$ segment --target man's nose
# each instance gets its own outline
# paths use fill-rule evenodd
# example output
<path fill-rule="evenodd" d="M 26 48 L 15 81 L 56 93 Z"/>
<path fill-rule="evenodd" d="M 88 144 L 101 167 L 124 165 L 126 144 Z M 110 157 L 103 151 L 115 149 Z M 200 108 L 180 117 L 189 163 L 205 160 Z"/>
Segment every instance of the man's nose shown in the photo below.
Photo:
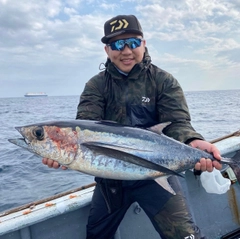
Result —
<path fill-rule="evenodd" d="M 132 50 L 128 45 L 129 44 L 125 44 L 123 49 L 122 52 L 126 53 L 130 52 L 131 54 Z"/>

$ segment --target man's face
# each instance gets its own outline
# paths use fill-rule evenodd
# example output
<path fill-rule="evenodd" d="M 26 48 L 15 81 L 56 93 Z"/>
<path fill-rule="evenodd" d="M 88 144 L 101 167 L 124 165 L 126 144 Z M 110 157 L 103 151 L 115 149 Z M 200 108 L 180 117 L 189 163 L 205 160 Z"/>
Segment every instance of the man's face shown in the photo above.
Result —
<path fill-rule="evenodd" d="M 140 46 L 134 49 L 130 49 L 128 45 L 126 44 L 123 50 L 120 51 L 116 50 L 112 50 L 110 46 L 106 45 L 105 50 L 112 63 L 114 63 L 117 68 L 126 73 L 130 72 L 134 65 L 141 62 L 143 58 L 145 50 L 145 44 L 146 44 L 145 40 L 143 40 Z M 141 36 L 134 34 L 123 34 L 112 38 L 109 42 L 109 43 L 113 42 L 117 40 L 131 38 L 142 38 Z"/>

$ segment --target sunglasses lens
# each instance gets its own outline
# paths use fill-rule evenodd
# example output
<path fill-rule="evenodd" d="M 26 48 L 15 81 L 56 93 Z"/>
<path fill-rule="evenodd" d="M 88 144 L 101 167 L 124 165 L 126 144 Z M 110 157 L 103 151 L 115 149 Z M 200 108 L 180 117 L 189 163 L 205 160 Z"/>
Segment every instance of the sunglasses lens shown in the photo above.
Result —
<path fill-rule="evenodd" d="M 140 46 L 141 44 L 142 39 L 136 38 L 131 38 L 122 40 L 121 39 L 113 42 L 109 44 L 112 50 L 122 51 L 124 48 L 126 43 L 130 49 L 134 49 Z"/>
<path fill-rule="evenodd" d="M 141 44 L 141 39 L 135 38 L 129 38 L 131 39 L 127 39 L 126 42 L 126 43 L 130 49 L 134 49 L 140 46 Z"/>
<path fill-rule="evenodd" d="M 123 40 L 118 40 L 114 42 L 114 47 L 115 45 L 116 50 L 120 51 L 124 49 L 125 43 L 125 41 Z"/>

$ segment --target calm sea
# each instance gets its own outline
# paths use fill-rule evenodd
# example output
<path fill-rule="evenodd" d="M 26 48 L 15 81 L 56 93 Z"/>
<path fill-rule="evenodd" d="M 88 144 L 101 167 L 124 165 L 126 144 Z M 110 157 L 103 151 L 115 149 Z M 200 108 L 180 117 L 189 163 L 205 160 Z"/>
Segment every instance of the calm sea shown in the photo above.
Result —
<path fill-rule="evenodd" d="M 21 137 L 13 127 L 44 121 L 75 119 L 79 96 L 57 96 L 59 97 L 29 98 L 0 98 L 0 212 L 24 204 L 88 184 L 93 182 L 93 177 L 82 173 L 70 170 L 60 170 L 50 169 L 41 163 L 42 159 L 10 143 L 6 140 L 10 138 Z M 220 137 L 240 129 L 239 118 L 240 120 L 240 90 L 229 90 L 227 91 L 213 91 L 191 92 L 185 92 L 190 111 L 192 118 L 192 124 L 196 130 L 202 134 L 208 140 Z"/>

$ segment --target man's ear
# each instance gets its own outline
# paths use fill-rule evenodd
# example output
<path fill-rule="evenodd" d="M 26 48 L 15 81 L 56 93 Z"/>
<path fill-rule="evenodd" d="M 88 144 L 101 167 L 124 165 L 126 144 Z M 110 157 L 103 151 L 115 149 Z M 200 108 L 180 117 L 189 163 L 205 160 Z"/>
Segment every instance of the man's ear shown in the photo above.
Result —
<path fill-rule="evenodd" d="M 108 54 L 106 55 L 109 55 L 109 48 L 106 44 L 104 48 L 106 50 L 104 51 Z"/>
<path fill-rule="evenodd" d="M 141 42 L 143 42 L 145 48 L 146 44 L 146 40 L 145 39 Z"/>

